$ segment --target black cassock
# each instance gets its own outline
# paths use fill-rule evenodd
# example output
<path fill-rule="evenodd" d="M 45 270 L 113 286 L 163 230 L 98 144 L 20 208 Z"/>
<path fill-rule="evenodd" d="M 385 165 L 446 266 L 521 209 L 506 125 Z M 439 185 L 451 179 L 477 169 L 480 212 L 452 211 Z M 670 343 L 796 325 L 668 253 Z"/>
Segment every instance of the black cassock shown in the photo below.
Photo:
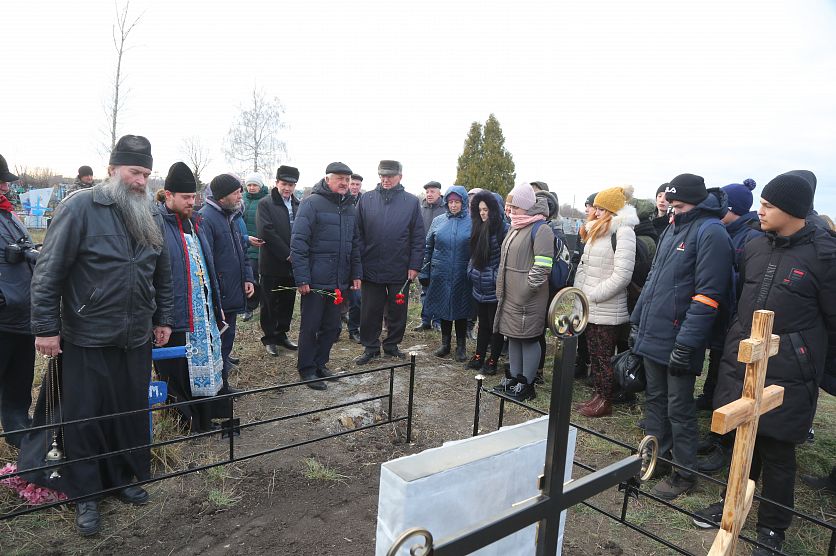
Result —
<path fill-rule="evenodd" d="M 149 444 L 150 440 L 148 412 L 99 420 L 59 428 L 59 442 L 67 462 L 58 469 L 60 477 L 49 478 L 53 470 L 37 471 L 22 475 L 26 480 L 64 493 L 71 497 L 90 495 L 100 490 L 129 485 L 135 479 L 144 480 L 150 477 L 150 449 L 144 448 L 92 461 L 69 463 L 73 460 Z M 65 341 L 62 345 L 59 379 L 61 420 L 65 422 L 73 420 L 148 408 L 148 393 L 151 365 L 151 343 L 128 350 L 113 347 L 91 348 L 77 346 Z M 23 440 L 18 460 L 18 468 L 22 471 L 45 465 L 45 456 L 51 447 L 53 434 L 51 430 L 29 432 Z M 41 387 L 36 406 L 33 426 L 47 424 L 47 409 L 58 411 L 59 403 L 48 403 L 46 379 Z"/>

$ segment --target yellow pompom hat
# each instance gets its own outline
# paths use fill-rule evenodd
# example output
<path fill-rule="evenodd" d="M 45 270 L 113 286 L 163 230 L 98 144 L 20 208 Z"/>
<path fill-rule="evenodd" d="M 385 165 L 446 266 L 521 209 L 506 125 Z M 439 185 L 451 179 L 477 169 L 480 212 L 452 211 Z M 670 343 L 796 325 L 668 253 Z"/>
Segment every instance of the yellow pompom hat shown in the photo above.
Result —
<path fill-rule="evenodd" d="M 615 213 L 621 210 L 632 196 L 633 187 L 629 186 L 619 186 L 601 190 L 596 196 L 593 203 L 593 206 L 602 208 L 610 212 Z"/>

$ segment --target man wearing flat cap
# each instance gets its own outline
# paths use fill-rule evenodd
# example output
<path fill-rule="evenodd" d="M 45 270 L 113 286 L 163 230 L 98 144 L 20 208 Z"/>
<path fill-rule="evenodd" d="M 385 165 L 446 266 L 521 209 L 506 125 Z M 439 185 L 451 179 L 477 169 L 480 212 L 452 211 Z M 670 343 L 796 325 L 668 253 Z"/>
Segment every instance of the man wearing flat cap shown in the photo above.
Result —
<path fill-rule="evenodd" d="M 425 230 L 429 230 L 431 224 L 434 218 L 446 212 L 446 208 L 441 195 L 441 184 L 436 181 L 429 181 L 423 186 L 425 194 L 420 203 L 421 214 Z M 425 309 L 424 301 L 426 296 L 426 288 L 422 287 L 421 296 L 422 305 L 421 322 L 415 329 L 415 331 L 431 330 L 433 319 L 438 324 L 438 319 L 434 319 Z"/>
<path fill-rule="evenodd" d="M 126 135 L 118 141 L 109 159 L 108 179 L 94 187 L 76 192 L 58 205 L 34 271 L 31 290 L 33 330 L 37 352 L 48 357 L 58 357 L 61 372 L 60 401 L 62 420 L 68 421 L 147 408 L 152 344 L 165 345 L 169 340 L 173 319 L 170 261 L 163 237 L 161 215 L 154 210 L 146 186 L 153 164 L 150 142 L 143 136 Z M 150 420 L 142 413 L 118 418 L 86 422 L 61 427 L 61 446 L 67 461 L 60 469 L 60 478 L 50 471 L 33 472 L 26 479 L 76 497 L 88 496 L 104 489 L 119 488 L 115 493 L 125 503 L 144 504 L 149 496 L 140 486 L 131 486 L 132 479 L 145 480 L 150 476 L 150 450 L 140 449 L 100 459 L 75 463 L 71 460 L 148 444 Z M 42 466 L 52 435 L 51 431 L 34 431 L 24 439 L 19 458 L 19 468 L 26 469 Z M 83 536 L 97 533 L 102 525 L 97 499 L 85 499 L 76 504 L 76 527 Z M 36 410 L 35 425 L 46 424 L 46 415 L 57 406 L 47 393 L 53 382 L 48 374 L 44 381 Z"/>
<path fill-rule="evenodd" d="M 167 347 L 190 345 L 190 357 L 156 361 L 155 366 L 159 375 L 168 383 L 169 401 L 181 402 L 214 395 L 221 389 L 223 365 L 220 330 L 223 322 L 222 304 L 211 249 L 199 214 L 194 213 L 197 185 L 191 169 L 184 162 L 177 162 L 170 167 L 164 186 L 165 201 L 157 207 L 164 222 L 164 237 L 170 257 L 174 304 L 173 309 L 174 323 Z M 220 403 L 200 403 L 177 407 L 178 412 L 193 433 L 213 430 L 211 419 L 228 415 Z"/>
<path fill-rule="evenodd" d="M 229 385 L 230 358 L 236 331 L 237 315 L 245 312 L 247 308 L 247 299 L 255 294 L 254 278 L 252 269 L 247 260 L 244 248 L 245 244 L 242 236 L 241 205 L 243 191 L 241 181 L 234 175 L 228 173 L 217 176 L 211 180 L 204 205 L 199 212 L 203 219 L 203 225 L 215 265 L 225 319 L 228 328 L 221 336 L 224 365 L 222 394 L 233 393 L 239 391 Z"/>
<path fill-rule="evenodd" d="M 0 154 L 0 245 L 5 250 L 0 252 L 0 421 L 3 431 L 9 432 L 26 428 L 30 423 L 29 411 L 32 399 L 31 395 L 34 372 L 35 350 L 30 321 L 30 287 L 36 252 L 27 228 L 14 212 L 12 204 L 6 196 L 10 190 L 9 183 L 18 180 L 18 176 L 11 173 L 4 157 Z M 8 444 L 19 447 L 22 435 L 16 434 L 3 437 Z"/>
<path fill-rule="evenodd" d="M 345 163 L 335 162 L 327 165 L 325 177 L 314 186 L 310 196 L 302 200 L 293 226 L 291 240 L 291 257 L 295 282 L 301 297 L 301 316 L 297 367 L 302 381 L 333 377 L 333 373 L 327 368 L 331 349 L 340 332 L 340 302 L 349 288 L 356 290 L 361 286 L 360 254 L 356 226 L 356 211 L 348 191 L 352 171 Z M 311 388 L 317 390 L 327 389 L 324 381 L 306 383 Z"/>
<path fill-rule="evenodd" d="M 291 230 L 300 204 L 294 193 L 299 177 L 299 171 L 296 167 L 281 165 L 277 171 L 275 185 L 267 195 L 259 201 L 256 216 L 257 235 L 266 242 L 261 249 L 259 268 L 262 284 L 262 293 L 260 323 L 263 334 L 261 341 L 269 355 L 278 356 L 278 346 L 295 352 L 297 345 L 288 338 L 296 297 L 290 254 Z"/>
<path fill-rule="evenodd" d="M 381 160 L 378 169 L 380 182 L 375 189 L 364 194 L 358 204 L 358 217 L 363 275 L 362 302 L 360 335 L 365 352 L 355 361 L 359 364 L 366 364 L 380 355 L 382 322 L 385 313 L 387 320 L 387 335 L 382 342 L 383 352 L 388 355 L 399 358 L 406 357 L 397 345 L 402 341 L 406 324 L 409 292 L 404 283 L 417 277 L 423 260 L 425 244 L 425 230 L 418 198 L 405 190 L 401 183 L 402 167 L 400 162 L 392 160 Z M 407 302 L 396 302 L 398 293 L 403 293 Z"/>
<path fill-rule="evenodd" d="M 66 194 L 69 194 L 75 191 L 92 187 L 93 185 L 93 171 L 91 167 L 84 164 L 83 166 L 79 167 L 77 176 L 73 183 L 67 189 Z"/>

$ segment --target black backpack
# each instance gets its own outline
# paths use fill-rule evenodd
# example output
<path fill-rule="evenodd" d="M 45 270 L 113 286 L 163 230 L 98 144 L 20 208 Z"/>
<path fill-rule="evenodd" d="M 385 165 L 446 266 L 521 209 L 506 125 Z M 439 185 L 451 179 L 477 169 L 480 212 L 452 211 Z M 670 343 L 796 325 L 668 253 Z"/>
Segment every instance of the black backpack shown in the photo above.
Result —
<path fill-rule="evenodd" d="M 628 309 L 631 313 L 635 307 L 643 287 L 647 280 L 653 261 L 655 254 L 655 242 L 647 236 L 636 235 L 636 249 L 634 270 L 629 283 L 626 289 Z M 617 242 L 616 234 L 611 234 L 611 243 L 613 251 L 616 252 Z"/>

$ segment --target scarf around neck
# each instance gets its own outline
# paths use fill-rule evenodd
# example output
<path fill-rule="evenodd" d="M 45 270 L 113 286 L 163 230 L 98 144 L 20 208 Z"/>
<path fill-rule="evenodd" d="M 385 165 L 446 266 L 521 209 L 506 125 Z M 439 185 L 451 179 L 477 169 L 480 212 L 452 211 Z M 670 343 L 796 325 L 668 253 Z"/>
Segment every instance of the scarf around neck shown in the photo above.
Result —
<path fill-rule="evenodd" d="M 511 225 L 513 229 L 521 229 L 526 227 L 538 221 L 545 221 L 546 217 L 542 214 L 528 215 L 517 215 L 511 214 Z"/>

